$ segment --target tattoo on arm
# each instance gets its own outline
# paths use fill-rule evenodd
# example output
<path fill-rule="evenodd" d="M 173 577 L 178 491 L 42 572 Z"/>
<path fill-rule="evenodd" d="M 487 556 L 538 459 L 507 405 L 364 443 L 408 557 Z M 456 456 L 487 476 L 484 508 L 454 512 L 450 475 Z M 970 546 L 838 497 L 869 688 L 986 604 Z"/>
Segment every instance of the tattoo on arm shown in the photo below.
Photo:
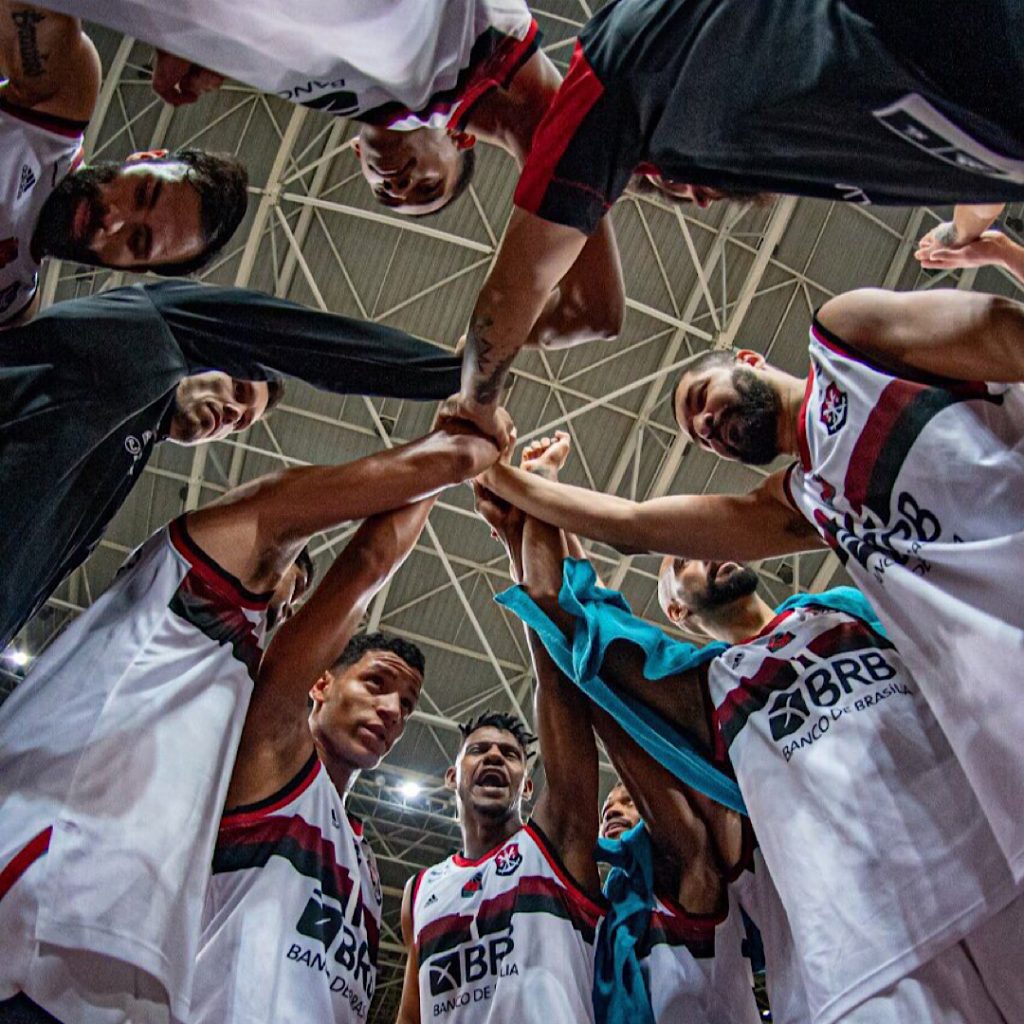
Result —
<path fill-rule="evenodd" d="M 492 405 L 497 399 L 506 376 L 515 356 L 515 351 L 502 359 L 494 358 L 495 345 L 487 340 L 483 333 L 494 323 L 491 319 L 484 317 L 474 322 L 469 330 L 467 346 L 474 352 L 476 377 L 473 388 L 473 400 L 482 405 Z"/>
<path fill-rule="evenodd" d="M 46 14 L 30 10 L 14 11 L 11 16 L 15 25 L 22 70 L 25 77 L 39 77 L 45 73 L 44 64 L 49 54 L 40 54 L 36 25 L 45 20 Z"/>

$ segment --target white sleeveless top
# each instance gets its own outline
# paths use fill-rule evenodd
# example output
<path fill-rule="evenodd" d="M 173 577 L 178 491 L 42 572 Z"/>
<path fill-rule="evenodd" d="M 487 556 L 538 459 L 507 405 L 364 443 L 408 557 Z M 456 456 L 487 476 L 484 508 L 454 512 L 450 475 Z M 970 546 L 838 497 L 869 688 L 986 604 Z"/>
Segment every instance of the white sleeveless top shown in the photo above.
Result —
<path fill-rule="evenodd" d="M 546 1024 L 593 1021 L 592 995 L 595 933 L 604 910 L 574 885 L 540 828 L 530 822 L 482 858 L 470 861 L 457 854 L 426 870 L 416 880 L 413 898 L 413 937 L 419 958 L 420 1019 L 448 1024 Z"/>
<path fill-rule="evenodd" d="M 701 1024 L 756 1024 L 760 1019 L 753 994 L 751 970 L 742 952 L 744 933 L 739 907 L 731 897 L 722 913 L 717 915 L 692 915 L 669 897 L 656 897 L 647 933 L 638 951 L 647 982 L 655 1021 L 659 1024 L 676 1024 L 681 1021 L 692 1021 Z"/>
<path fill-rule="evenodd" d="M 203 931 L 192 1003 L 192 1024 L 279 1024 L 290 1021 L 330 1021 L 336 1024 L 363 1024 L 374 994 L 381 914 L 382 894 L 376 862 L 358 821 L 348 819 L 342 798 L 314 753 L 302 770 L 277 794 L 255 805 L 233 809 L 221 819 L 203 916 Z"/>
<path fill-rule="evenodd" d="M 31 255 L 31 240 L 39 219 L 40 210 L 49 196 L 81 158 L 84 125 L 0 103 L 0 325 L 12 320 L 28 306 L 35 294 L 40 266 Z"/>
<path fill-rule="evenodd" d="M 151 975 L 166 989 L 174 1016 L 186 1021 L 201 930 L 202 911 L 220 815 L 261 652 L 268 594 L 252 595 L 190 542 L 184 516 L 158 531 L 130 557 L 109 589 L 44 652 L 27 678 L 0 709 L 0 870 L 41 830 L 52 826 L 48 852 L 39 863 L 33 899 L 38 903 L 33 939 L 72 951 L 80 950 L 119 960 Z M 79 1004 L 73 991 L 56 994 L 43 1005 L 62 1019 L 88 1024 L 97 1008 Z"/>
<path fill-rule="evenodd" d="M 368 120 L 398 129 L 447 126 L 465 91 L 476 86 L 476 74 L 487 65 L 487 75 L 496 75 L 495 61 L 514 73 L 524 55 L 518 44 L 531 40 L 536 31 L 525 0 L 292 0 L 174 0 L 53 0 L 49 7 L 105 25 L 272 94 L 341 116 Z"/>
<path fill-rule="evenodd" d="M 967 781 L 927 705 L 891 644 L 854 616 L 832 609 L 805 607 L 782 612 L 759 634 L 719 655 L 708 667 L 708 686 L 715 709 L 716 738 L 731 760 L 764 856 L 788 916 L 815 1022 L 828 1024 L 963 937 L 1012 898 L 1015 888 L 999 849 Z"/>
<path fill-rule="evenodd" d="M 811 368 L 803 412 L 798 421 L 801 460 L 788 475 L 788 491 L 796 508 L 816 527 L 876 609 L 966 773 L 1017 880 L 1024 879 L 1024 814 L 1020 813 L 1024 783 L 1024 700 L 1024 589 L 1021 585 L 1024 541 L 1024 385 L 964 384 L 932 379 L 919 382 L 897 378 L 867 362 L 816 323 L 810 341 Z"/>

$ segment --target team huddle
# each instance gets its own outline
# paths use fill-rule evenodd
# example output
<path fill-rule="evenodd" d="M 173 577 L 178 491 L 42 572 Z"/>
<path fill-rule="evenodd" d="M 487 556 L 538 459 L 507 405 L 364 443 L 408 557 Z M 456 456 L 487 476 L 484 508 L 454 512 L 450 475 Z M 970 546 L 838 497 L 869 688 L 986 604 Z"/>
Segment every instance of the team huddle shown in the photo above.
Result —
<path fill-rule="evenodd" d="M 341 465 L 298 466 L 247 483 L 166 523 L 129 555 L 112 584 L 48 646 L 0 708 L 0 1022 L 75 1024 L 361 1024 L 373 1014 L 384 895 L 372 847 L 345 799 L 359 773 L 377 767 L 399 740 L 431 676 L 417 644 L 361 625 L 417 545 L 439 494 L 464 483 L 509 564 L 509 586 L 496 601 L 524 627 L 533 667 L 533 721 L 496 709 L 466 721 L 444 783 L 454 797 L 461 849 L 408 879 L 400 911 L 406 966 L 396 1024 L 756 1024 L 753 972 L 764 972 L 772 1019 L 783 1024 L 1009 1024 L 1024 1020 L 1024 712 L 1014 696 L 1024 657 L 1024 304 L 971 290 L 853 290 L 827 300 L 809 321 L 806 368 L 794 376 L 753 350 L 711 347 L 686 363 L 669 394 L 680 442 L 753 467 L 787 462 L 747 494 L 674 494 L 639 502 L 561 482 L 571 437 L 557 430 L 516 450 L 516 426 L 501 400 L 517 352 L 615 339 L 624 317 L 623 274 L 608 211 L 627 189 L 654 189 L 666 202 L 771 204 L 780 193 L 862 203 L 955 205 L 952 219 L 922 237 L 915 257 L 927 268 L 999 266 L 1024 280 L 1024 250 L 992 224 L 1024 191 L 1024 13 L 1017 0 L 609 0 L 584 25 L 563 81 L 523 0 L 252 0 L 55 0 L 46 7 L 0 0 L 0 489 L 5 496 L 0 644 L 7 645 L 96 546 L 158 444 L 200 445 L 245 430 L 280 403 L 288 374 L 326 391 L 442 403 L 427 435 Z M 83 143 L 103 82 L 83 17 L 153 45 L 152 87 L 171 105 L 200 103 L 228 77 L 356 124 L 359 165 L 376 201 L 400 215 L 425 216 L 459 200 L 472 183 L 476 140 L 508 151 L 520 172 L 507 229 L 457 350 L 248 290 L 173 281 L 132 285 L 41 309 L 40 268 L 47 257 L 177 278 L 209 264 L 246 216 L 247 172 L 236 158 L 194 150 L 138 152 L 121 163 L 84 163 Z M 831 551 L 855 584 L 767 604 L 753 562 L 806 551 Z M 637 616 L 591 563 L 582 540 L 661 557 L 655 593 L 665 628 Z M 318 582 L 309 541 L 349 523 L 355 531 Z M 602 793 L 601 748 L 619 779 Z"/>

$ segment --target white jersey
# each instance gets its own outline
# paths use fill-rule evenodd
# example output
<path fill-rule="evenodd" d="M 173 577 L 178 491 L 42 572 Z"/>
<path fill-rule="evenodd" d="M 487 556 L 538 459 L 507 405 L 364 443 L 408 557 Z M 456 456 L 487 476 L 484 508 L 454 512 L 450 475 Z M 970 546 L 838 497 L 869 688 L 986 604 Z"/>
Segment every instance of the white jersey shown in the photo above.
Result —
<path fill-rule="evenodd" d="M 692 915 L 669 897 L 656 897 L 646 934 L 637 951 L 646 980 L 655 1024 L 673 1024 L 689 1020 L 697 1024 L 756 1024 L 760 1019 L 753 993 L 750 967 L 743 955 L 744 930 L 739 907 L 734 898 L 730 898 L 723 913 L 716 915 Z"/>
<path fill-rule="evenodd" d="M 502 86 L 534 50 L 536 27 L 524 0 L 346 0 L 343 4 L 330 0 L 200 0 L 54 0 L 52 8 L 100 23 L 284 99 L 336 114 L 401 129 L 448 126 L 467 92 L 478 95 L 483 79 Z"/>
<path fill-rule="evenodd" d="M 277 794 L 255 805 L 233 809 L 221 820 L 204 911 L 203 932 L 192 1002 L 192 1024 L 281 1024 L 292 1021 L 329 1021 L 338 1024 L 363 1024 L 374 993 L 383 894 L 374 857 L 358 821 L 348 819 L 342 798 L 315 753 L 296 777 Z"/>
<path fill-rule="evenodd" d="M 130 965 L 155 979 L 165 990 L 174 1017 L 186 1021 L 217 827 L 260 656 L 268 594 L 252 594 L 200 552 L 189 537 L 184 517 L 159 530 L 132 555 L 108 590 L 55 641 L 0 710 L 0 873 L 14 861 L 26 868 L 22 850 L 41 834 L 47 834 L 49 850 L 0 900 L 0 995 L 19 989 L 61 1019 L 83 1024 L 106 1019 L 96 1007 L 78 1001 L 74 990 L 50 991 L 42 972 L 41 943 Z M 12 913 L 27 930 L 27 935 L 8 923 Z"/>
<path fill-rule="evenodd" d="M 420 1019 L 451 1024 L 551 1024 L 564 1021 L 579 1024 L 593 1021 L 594 938 L 603 910 L 573 884 L 541 830 L 531 822 L 479 859 L 470 861 L 457 854 L 423 872 L 416 880 L 413 898 L 413 935 L 419 959 Z"/>
<path fill-rule="evenodd" d="M 781 613 L 755 637 L 721 654 L 708 665 L 708 686 L 715 709 L 716 740 L 727 749 L 765 859 L 788 915 L 814 1021 L 827 1024 L 957 941 L 1012 898 L 1015 888 L 998 846 L 969 785 L 939 727 L 891 643 L 847 612 L 804 606 Z"/>
<path fill-rule="evenodd" d="M 0 88 L 0 325 L 13 320 L 30 304 L 37 288 L 39 265 L 31 254 L 31 241 L 44 202 L 81 158 L 84 124 L 14 106 L 5 102 Z"/>
<path fill-rule="evenodd" d="M 790 497 L 797 509 L 815 526 L 876 609 L 966 773 L 1017 880 L 1024 879 L 1024 756 L 1024 702 L 1019 699 L 1024 681 L 1024 590 L 1020 578 L 1024 557 L 1024 387 L 900 379 L 869 364 L 816 324 L 810 342 L 811 369 L 803 412 L 798 421 L 800 462 L 787 477 Z"/>
<path fill-rule="evenodd" d="M 774 1024 L 810 1024 L 812 1018 L 807 998 L 802 966 L 795 945 L 787 914 L 760 850 L 755 844 L 748 820 L 745 824 L 746 849 L 742 860 L 729 884 L 730 897 L 734 899 L 758 929 L 763 944 L 766 986 Z"/>

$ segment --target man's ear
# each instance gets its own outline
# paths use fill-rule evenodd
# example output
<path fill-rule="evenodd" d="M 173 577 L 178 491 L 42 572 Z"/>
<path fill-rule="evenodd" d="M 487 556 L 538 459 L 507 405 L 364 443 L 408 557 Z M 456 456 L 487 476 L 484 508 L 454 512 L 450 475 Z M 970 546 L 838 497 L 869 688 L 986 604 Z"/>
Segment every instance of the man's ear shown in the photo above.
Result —
<path fill-rule="evenodd" d="M 325 670 L 314 683 L 310 689 L 309 694 L 310 698 L 317 704 L 321 704 L 325 702 L 327 691 L 334 679 L 333 675 L 329 670 Z"/>
<path fill-rule="evenodd" d="M 448 130 L 448 136 L 458 150 L 467 150 L 473 148 L 476 143 L 476 136 L 467 132 Z"/>
<path fill-rule="evenodd" d="M 762 354 L 752 350 L 742 349 L 736 353 L 736 361 L 753 368 L 759 369 L 765 366 L 766 360 Z"/>
<path fill-rule="evenodd" d="M 528 803 L 533 798 L 534 786 L 532 778 L 526 778 L 523 789 L 523 801 Z"/>
<path fill-rule="evenodd" d="M 166 149 L 156 149 L 154 150 L 141 151 L 130 154 L 124 161 L 126 163 L 133 163 L 146 161 L 159 160 L 165 158 L 169 151 Z"/>
<path fill-rule="evenodd" d="M 456 788 L 456 769 L 453 765 L 446 769 L 444 779 L 444 785 L 446 789 L 454 792 Z"/>
<path fill-rule="evenodd" d="M 676 600 L 672 600 L 669 604 L 667 611 L 667 616 L 672 623 L 677 626 L 682 626 L 685 621 L 691 614 L 691 609 L 680 602 Z"/>

